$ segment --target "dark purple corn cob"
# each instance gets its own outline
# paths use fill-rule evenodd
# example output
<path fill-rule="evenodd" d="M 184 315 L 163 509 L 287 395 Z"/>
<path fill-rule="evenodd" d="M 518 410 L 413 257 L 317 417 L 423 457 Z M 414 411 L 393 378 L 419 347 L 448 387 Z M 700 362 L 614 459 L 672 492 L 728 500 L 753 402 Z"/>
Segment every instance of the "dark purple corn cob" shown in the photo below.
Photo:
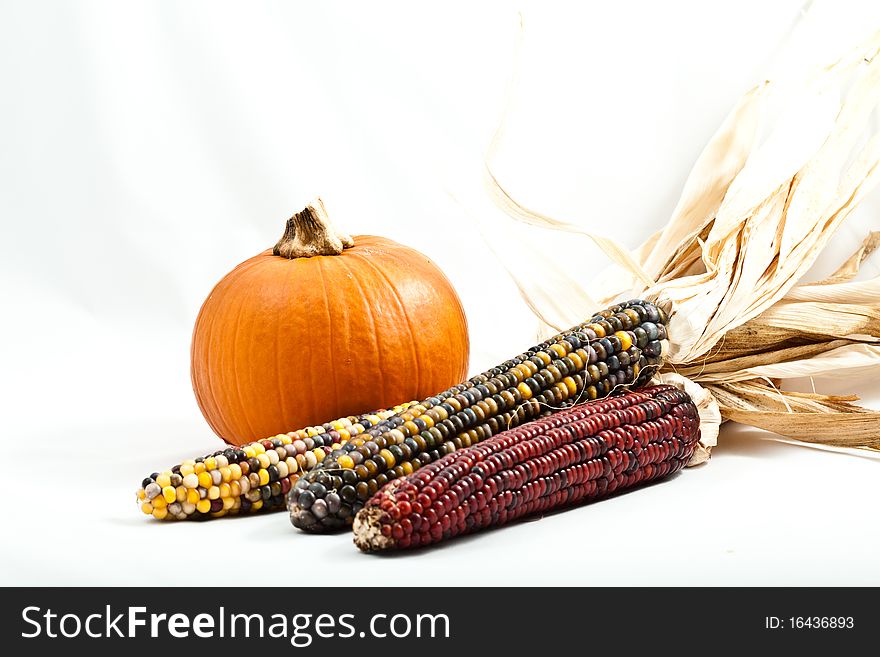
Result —
<path fill-rule="evenodd" d="M 699 440 L 699 419 L 697 408 L 686 393 L 670 386 L 662 385 L 576 406 L 499 434 L 469 448 L 456 451 L 404 477 L 388 483 L 357 513 L 353 526 L 355 544 L 364 551 L 403 549 L 429 545 L 464 534 L 502 525 L 525 516 L 547 512 L 591 501 L 667 476 L 687 464 Z"/>

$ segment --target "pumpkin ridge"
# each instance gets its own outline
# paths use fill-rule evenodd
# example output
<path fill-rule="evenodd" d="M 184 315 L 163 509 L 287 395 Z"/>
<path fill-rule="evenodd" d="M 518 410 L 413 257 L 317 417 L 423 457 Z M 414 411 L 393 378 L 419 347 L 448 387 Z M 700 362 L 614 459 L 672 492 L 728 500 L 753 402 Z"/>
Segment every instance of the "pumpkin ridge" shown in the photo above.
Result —
<path fill-rule="evenodd" d="M 216 387 L 213 382 L 212 367 L 203 367 L 207 386 L 193 385 L 197 402 L 201 407 L 203 403 L 211 408 L 211 413 L 203 413 L 212 429 L 219 436 L 228 435 L 231 429 L 231 424 L 221 411 L 222 405 L 217 402 Z M 202 305 L 193 332 L 192 346 L 195 347 L 195 337 L 202 315 L 202 311 L 215 294 L 219 285 L 224 284 L 224 288 L 231 287 L 246 272 L 252 269 L 262 261 L 262 254 L 258 254 L 240 263 L 228 274 L 215 284 L 205 301 Z M 217 322 L 216 317 L 211 317 L 207 338 L 205 351 L 210 350 L 211 342 L 215 335 Z M 193 350 L 191 347 L 191 382 L 195 383 L 195 371 L 192 361 L 192 354 Z M 206 387 L 211 400 L 205 399 L 199 391 Z"/>
<path fill-rule="evenodd" d="M 324 268 L 325 260 L 319 260 L 316 268 L 319 272 L 322 284 L 324 304 L 327 320 L 327 348 L 330 352 L 330 358 L 327 359 L 332 362 L 333 358 L 333 319 L 330 307 L 330 302 Z M 333 378 L 333 382 L 335 409 L 341 409 L 338 380 L 338 367 L 331 368 Z"/>
<path fill-rule="evenodd" d="M 231 359 L 233 363 L 234 368 L 238 362 L 237 355 L 239 347 L 239 337 L 241 328 L 243 309 L 247 296 L 243 294 L 238 294 L 239 302 L 237 310 L 234 315 L 235 319 L 235 330 L 233 338 Z M 238 404 L 238 412 L 243 415 L 244 422 L 248 429 L 249 437 L 252 440 L 258 437 L 254 430 L 248 413 L 243 411 L 246 407 L 241 390 L 241 379 L 236 370 L 235 381 L 235 387 Z M 248 358 L 252 357 L 249 349 L 248 351 Z"/>
<path fill-rule="evenodd" d="M 381 363 L 383 362 L 377 329 L 377 323 L 374 315 L 372 306 L 369 302 L 369 297 L 364 294 L 364 289 L 358 277 L 346 261 L 340 259 L 340 264 L 344 265 L 350 276 L 357 286 L 362 298 L 367 301 L 365 314 L 369 316 L 372 330 L 371 334 L 373 338 L 374 351 L 376 358 L 376 362 Z M 384 394 L 386 382 L 384 376 L 383 367 L 378 368 L 380 388 Z M 351 256 L 358 255 L 360 258 L 360 254 L 352 252 Z"/>
<path fill-rule="evenodd" d="M 281 379 L 281 365 L 276 357 L 274 366 L 275 368 L 275 375 L 277 387 L 277 396 L 279 404 L 280 417 L 288 417 L 285 406 L 285 397 Z M 288 274 L 285 280 L 284 295 L 285 298 L 290 298 L 291 283 L 295 280 L 296 274 L 294 267 L 290 267 Z M 281 337 L 282 322 L 276 323 L 275 340 L 275 354 L 279 353 L 281 342 Z"/>
<path fill-rule="evenodd" d="M 395 284 L 386 274 L 382 269 L 365 256 L 360 255 L 363 261 L 377 272 L 380 277 L 387 283 L 393 294 L 406 319 L 406 325 L 410 340 L 410 349 L 413 355 L 413 360 L 415 365 L 416 377 L 415 376 L 416 383 L 415 387 L 417 391 L 421 391 L 420 381 L 421 377 L 421 361 L 412 327 L 412 322 L 406 307 Z M 406 400 L 400 400 L 401 402 Z"/>

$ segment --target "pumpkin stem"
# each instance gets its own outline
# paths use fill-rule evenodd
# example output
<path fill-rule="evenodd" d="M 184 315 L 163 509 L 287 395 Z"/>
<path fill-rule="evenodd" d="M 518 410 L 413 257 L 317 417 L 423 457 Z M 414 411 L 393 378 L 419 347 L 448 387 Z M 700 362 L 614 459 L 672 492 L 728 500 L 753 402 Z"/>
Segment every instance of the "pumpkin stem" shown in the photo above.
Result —
<path fill-rule="evenodd" d="M 317 197 L 313 202 L 287 220 L 284 234 L 273 249 L 273 254 L 290 259 L 302 257 L 310 257 L 320 255 L 340 255 L 344 248 L 352 247 L 354 243 L 350 236 L 338 230 L 331 222 L 321 199 Z"/>

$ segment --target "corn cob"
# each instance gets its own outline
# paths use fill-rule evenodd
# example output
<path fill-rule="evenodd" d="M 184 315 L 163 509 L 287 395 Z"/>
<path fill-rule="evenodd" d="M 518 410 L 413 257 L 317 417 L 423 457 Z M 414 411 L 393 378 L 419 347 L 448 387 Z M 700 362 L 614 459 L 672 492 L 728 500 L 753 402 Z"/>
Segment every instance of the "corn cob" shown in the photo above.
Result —
<path fill-rule="evenodd" d="M 388 481 L 405 476 L 453 451 L 475 444 L 504 430 L 536 418 L 547 409 L 604 397 L 614 391 L 645 383 L 658 366 L 666 344 L 665 312 L 648 302 L 633 300 L 613 307 L 486 372 L 415 405 L 367 430 L 364 434 L 333 450 L 320 465 L 297 481 L 287 498 L 293 526 L 310 531 L 325 531 L 350 525 L 358 509 Z"/>
<path fill-rule="evenodd" d="M 233 514 L 285 508 L 285 497 L 300 474 L 313 468 L 325 458 L 327 452 L 338 447 L 350 438 L 404 410 L 416 402 L 409 402 L 394 408 L 360 416 L 343 418 L 320 426 L 311 427 L 236 447 L 228 447 L 203 457 L 185 461 L 163 472 L 155 472 L 143 480 L 136 495 L 142 512 L 158 519 L 199 519 Z"/>
<path fill-rule="evenodd" d="M 413 474 L 386 484 L 357 514 L 353 526 L 355 544 L 364 551 L 400 549 L 429 545 L 463 534 L 502 525 L 528 515 L 547 512 L 593 500 L 666 476 L 687 464 L 699 438 L 699 418 L 696 407 L 686 393 L 669 386 L 656 386 L 568 409 L 498 435 L 475 446 L 450 454 Z"/>

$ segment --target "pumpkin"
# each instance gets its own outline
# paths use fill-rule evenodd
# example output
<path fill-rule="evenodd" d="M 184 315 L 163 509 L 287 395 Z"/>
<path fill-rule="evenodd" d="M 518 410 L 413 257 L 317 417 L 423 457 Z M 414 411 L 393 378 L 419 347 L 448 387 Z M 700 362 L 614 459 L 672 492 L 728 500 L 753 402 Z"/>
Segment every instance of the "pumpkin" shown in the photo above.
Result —
<path fill-rule="evenodd" d="M 467 373 L 469 346 L 466 318 L 459 299 L 449 280 L 429 258 L 413 249 L 386 238 L 366 235 L 350 237 L 338 231 L 330 222 L 320 198 L 288 220 L 285 232 L 278 244 L 238 265 L 215 286 L 198 313 L 192 339 L 191 358 L 192 385 L 201 411 L 212 429 L 229 444 L 238 444 L 431 395 L 462 380 Z"/>

